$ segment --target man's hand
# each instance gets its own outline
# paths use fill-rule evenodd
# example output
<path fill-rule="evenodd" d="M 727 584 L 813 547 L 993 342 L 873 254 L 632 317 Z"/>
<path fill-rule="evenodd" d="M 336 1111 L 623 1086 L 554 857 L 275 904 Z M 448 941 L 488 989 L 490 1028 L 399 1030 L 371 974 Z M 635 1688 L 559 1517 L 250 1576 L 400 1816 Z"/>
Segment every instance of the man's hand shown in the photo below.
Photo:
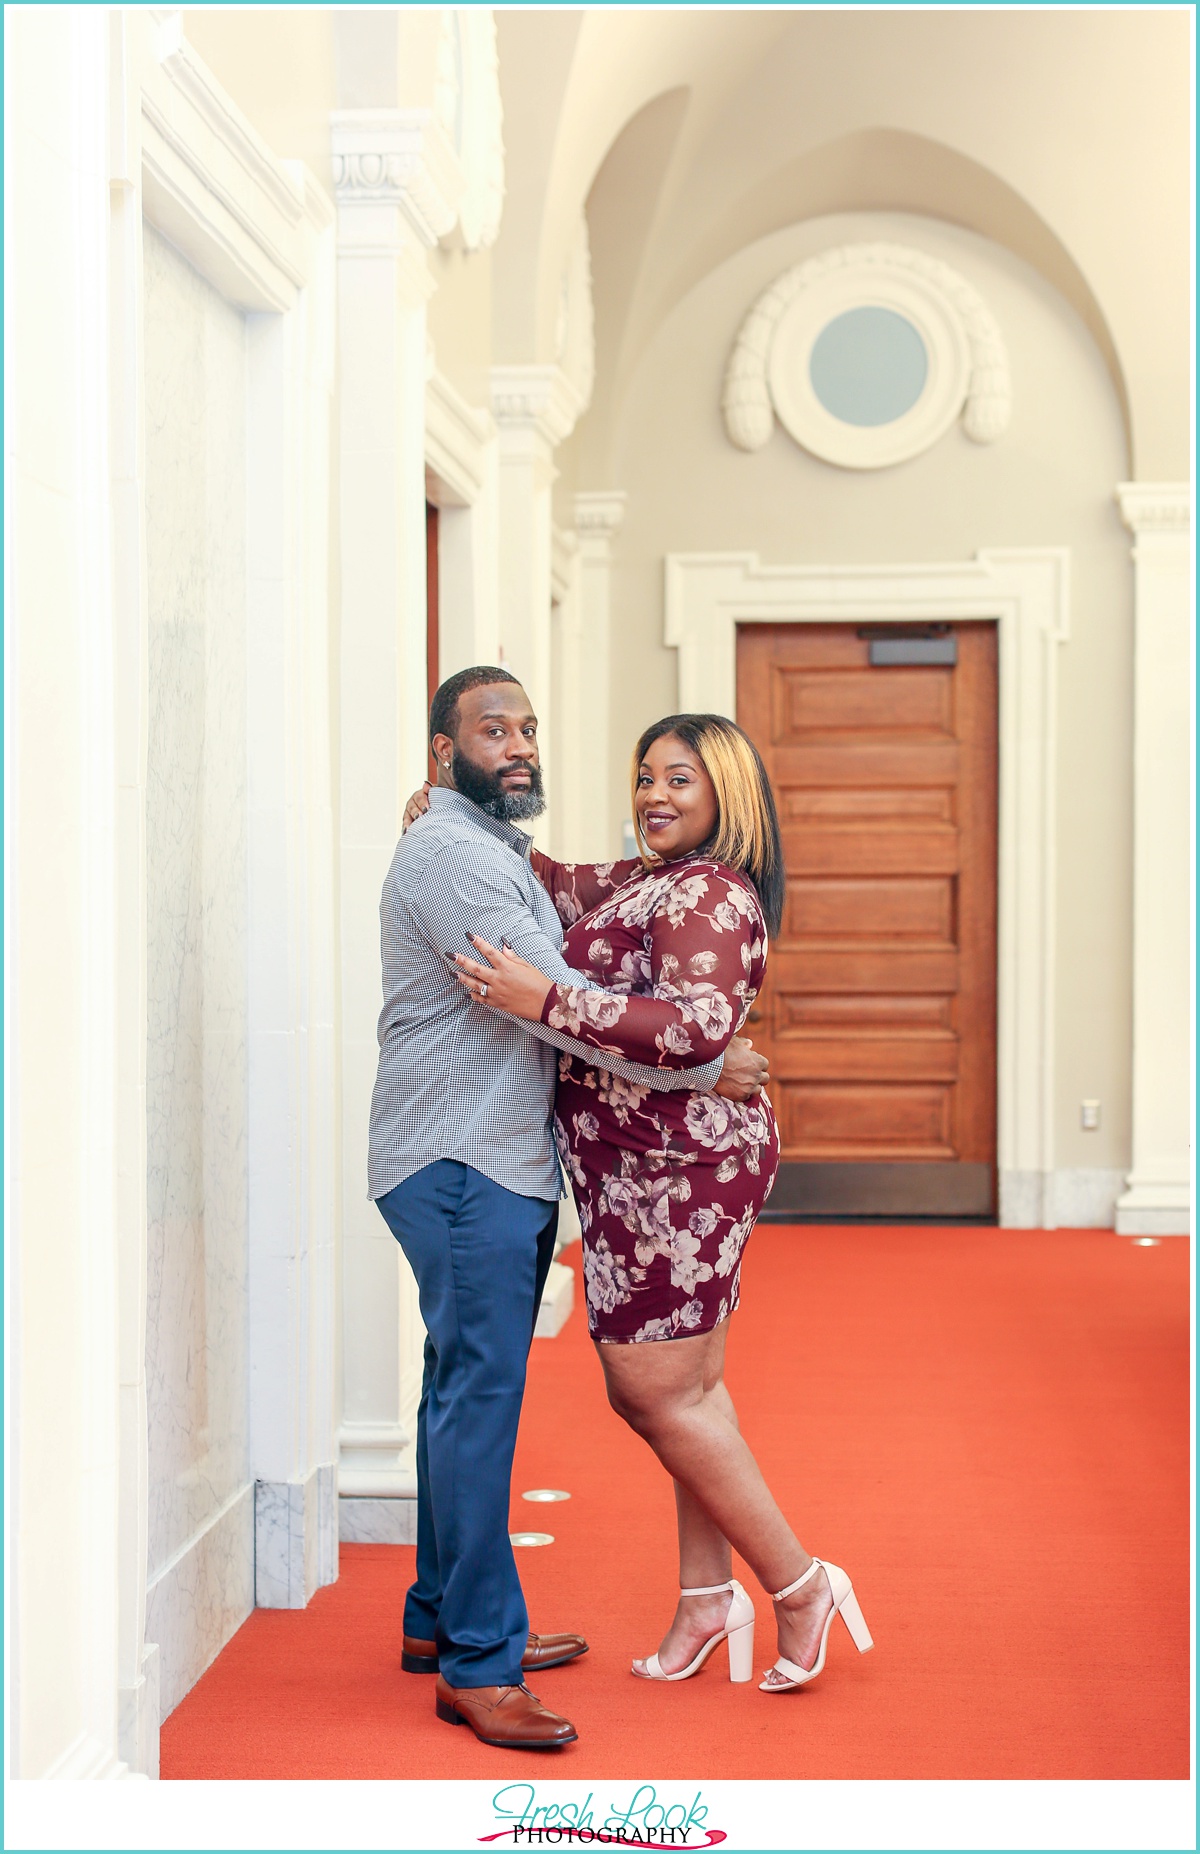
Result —
<path fill-rule="evenodd" d="M 751 1098 L 767 1085 L 769 1078 L 769 1060 L 754 1050 L 750 1039 L 738 1036 L 733 1038 L 726 1049 L 721 1073 L 715 1085 L 715 1093 L 736 1101 L 744 1101 Z"/>

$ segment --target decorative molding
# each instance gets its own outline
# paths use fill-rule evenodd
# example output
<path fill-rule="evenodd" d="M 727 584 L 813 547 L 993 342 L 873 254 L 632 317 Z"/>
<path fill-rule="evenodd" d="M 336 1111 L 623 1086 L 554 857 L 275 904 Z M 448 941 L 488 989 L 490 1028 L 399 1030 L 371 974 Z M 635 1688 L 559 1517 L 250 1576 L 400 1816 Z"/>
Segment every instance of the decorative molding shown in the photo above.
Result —
<path fill-rule="evenodd" d="M 227 300 L 248 311 L 287 311 L 309 276 L 313 262 L 313 240 L 322 218 L 323 190 L 299 162 L 279 162 L 183 37 L 181 15 L 174 12 L 144 22 L 151 52 L 144 64 L 140 98 L 142 207 L 148 221 L 167 236 Z"/>
<path fill-rule="evenodd" d="M 665 642 L 678 650 L 680 711 L 736 712 L 736 626 L 747 623 L 884 622 L 996 620 L 999 631 L 998 1155 L 1001 1222 L 1012 1227 L 1054 1227 L 1054 1201 L 1056 706 L 1057 651 L 1068 635 L 1070 550 L 1046 549 L 984 551 L 968 562 L 864 567 L 764 567 L 754 554 L 669 555 L 666 559 Z"/>
<path fill-rule="evenodd" d="M 1115 1213 L 1119 1235 L 1187 1235 L 1192 1219 L 1190 1085 L 1194 1069 L 1186 1006 L 1194 964 L 1190 933 L 1189 872 L 1194 833 L 1191 805 L 1193 734 L 1189 695 L 1193 680 L 1194 594 L 1191 584 L 1191 489 L 1187 483 L 1129 483 L 1116 486 L 1121 515 L 1134 536 L 1133 790 L 1133 932 L 1132 1165 Z"/>
<path fill-rule="evenodd" d="M 307 222 L 314 232 L 319 235 L 333 225 L 336 217 L 335 203 L 303 163 L 293 160 L 281 160 L 280 165 L 303 188 L 304 210 Z"/>
<path fill-rule="evenodd" d="M 573 241 L 564 263 L 560 281 L 560 294 L 555 333 L 555 357 L 580 401 L 577 417 L 590 405 L 594 383 L 595 367 L 594 315 L 589 235 L 586 215 L 581 212 Z"/>
<path fill-rule="evenodd" d="M 401 210 L 424 246 L 431 248 L 456 225 L 465 180 L 459 161 L 432 111 L 427 109 L 332 111 L 330 116 L 334 189 L 339 208 L 388 205 Z"/>
<path fill-rule="evenodd" d="M 491 247 L 499 234 L 505 195 L 505 160 L 502 105 L 494 14 L 491 8 L 474 6 L 442 9 L 442 28 L 438 46 L 437 113 L 459 158 L 464 176 L 464 191 L 458 208 L 463 244 L 470 252 Z"/>
<path fill-rule="evenodd" d="M 947 264 L 913 248 L 884 242 L 832 248 L 787 270 L 759 296 L 741 325 L 726 372 L 721 401 L 728 436 L 739 448 L 753 452 L 768 442 L 777 412 L 797 442 L 824 459 L 850 468 L 875 468 L 906 460 L 931 446 L 962 412 L 965 433 L 977 442 L 992 442 L 1006 430 L 1012 405 L 1007 351 L 996 321 L 974 288 Z M 808 356 L 819 331 L 836 315 L 865 303 L 893 308 L 920 329 L 929 359 L 929 374 L 917 403 L 898 419 L 876 427 L 852 426 L 830 415 L 816 398 L 807 375 Z M 789 367 L 783 380 L 777 337 L 786 323 Z"/>
<path fill-rule="evenodd" d="M 413 1433 L 401 1422 L 343 1421 L 338 1434 L 339 1453 L 337 1483 L 339 1496 L 405 1498 L 416 1494 L 416 1481 L 412 1455 Z"/>
<path fill-rule="evenodd" d="M 628 500 L 627 492 L 615 491 L 585 491 L 577 493 L 574 499 L 574 515 L 576 531 L 582 536 L 611 541 L 624 521 Z"/>
<path fill-rule="evenodd" d="M 476 501 L 485 483 L 487 449 L 495 437 L 495 423 L 487 410 L 470 406 L 434 365 L 426 385 L 425 454 L 427 475 L 437 493 L 432 498 L 441 506 L 470 506 Z"/>
<path fill-rule="evenodd" d="M 161 23 L 156 46 L 159 63 L 180 95 L 186 98 L 222 147 L 239 164 L 250 184 L 259 189 L 291 224 L 298 224 L 304 209 L 304 183 L 293 176 L 300 163 L 286 164 L 279 161 L 184 37 L 182 12 L 174 11 Z M 173 126 L 168 118 L 155 121 L 163 134 L 187 157 L 190 145 L 184 141 L 174 144 Z M 151 100 L 145 111 L 155 120 L 154 104 Z"/>
<path fill-rule="evenodd" d="M 1192 493 L 1190 484 L 1177 482 L 1126 482 L 1117 485 L 1116 497 L 1124 524 L 1138 537 L 1146 533 L 1190 533 Z"/>
<path fill-rule="evenodd" d="M 552 449 L 570 435 L 582 409 L 577 390 L 558 364 L 493 366 L 490 376 L 492 413 L 501 430 L 527 431 Z"/>

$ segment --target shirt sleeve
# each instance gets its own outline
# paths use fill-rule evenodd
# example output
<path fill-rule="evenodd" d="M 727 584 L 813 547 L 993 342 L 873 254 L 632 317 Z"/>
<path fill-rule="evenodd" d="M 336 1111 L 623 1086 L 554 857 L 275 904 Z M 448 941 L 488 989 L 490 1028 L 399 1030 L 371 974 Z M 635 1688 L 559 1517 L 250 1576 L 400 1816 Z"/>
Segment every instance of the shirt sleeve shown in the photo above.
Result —
<path fill-rule="evenodd" d="M 557 980 L 543 1007 L 543 1022 L 576 1036 L 609 1058 L 616 1055 L 662 1067 L 709 1061 L 726 1050 L 756 993 L 747 979 L 756 955 L 761 955 L 763 932 L 757 900 L 736 879 L 711 871 L 689 873 L 665 892 L 649 925 L 650 985 L 647 995 L 618 993 L 595 988 L 594 981 L 581 988 Z"/>
<path fill-rule="evenodd" d="M 559 863 L 535 849 L 531 855 L 531 865 L 536 876 L 549 895 L 564 926 L 569 927 L 644 867 L 638 858 L 599 863 Z"/>
<path fill-rule="evenodd" d="M 510 875 L 498 861 L 482 855 L 475 844 L 450 843 L 417 874 L 405 896 L 410 913 L 426 939 L 438 951 L 451 957 L 460 952 L 476 956 L 466 934 L 472 931 L 496 947 L 505 939 L 514 951 L 555 983 L 575 989 L 588 985 L 586 976 L 570 967 L 537 922 L 515 872 Z M 613 1061 L 602 1064 L 634 1083 L 664 1092 L 688 1088 L 707 1092 L 718 1078 L 723 1055 L 699 1058 L 700 1065 L 672 1074 L 664 1067 L 644 1068 L 639 1062 L 624 1062 L 615 1051 Z M 561 1028 L 519 1020 L 530 1034 L 595 1064 L 595 1050 Z"/>

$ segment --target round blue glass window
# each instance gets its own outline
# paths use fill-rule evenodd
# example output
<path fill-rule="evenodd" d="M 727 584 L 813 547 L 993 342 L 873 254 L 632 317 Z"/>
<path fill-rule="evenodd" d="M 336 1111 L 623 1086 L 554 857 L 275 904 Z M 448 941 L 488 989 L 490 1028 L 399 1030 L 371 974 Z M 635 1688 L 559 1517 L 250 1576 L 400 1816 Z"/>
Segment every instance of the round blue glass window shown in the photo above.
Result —
<path fill-rule="evenodd" d="M 922 337 L 913 323 L 895 311 L 875 305 L 865 305 L 841 313 L 827 324 L 814 343 L 810 359 L 810 378 L 814 392 L 824 409 L 844 423 L 862 427 L 883 426 L 900 418 L 916 404 L 924 388 L 928 373 L 928 356 Z"/>

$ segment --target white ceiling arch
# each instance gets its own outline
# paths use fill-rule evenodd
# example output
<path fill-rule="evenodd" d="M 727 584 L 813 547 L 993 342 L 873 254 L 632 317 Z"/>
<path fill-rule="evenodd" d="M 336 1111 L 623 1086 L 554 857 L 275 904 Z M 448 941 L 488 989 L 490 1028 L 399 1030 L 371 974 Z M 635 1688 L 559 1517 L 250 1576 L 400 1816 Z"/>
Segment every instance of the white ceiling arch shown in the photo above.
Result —
<path fill-rule="evenodd" d="M 686 89 L 687 103 L 651 209 L 642 213 L 642 262 L 622 320 L 620 379 L 675 301 L 734 250 L 797 219 L 847 210 L 906 210 L 964 225 L 1010 248 L 1041 272 L 1081 315 L 1103 355 L 1126 419 L 1133 469 L 1186 474 L 1187 416 L 1171 386 L 1179 367 L 1163 359 L 1188 349 L 1189 176 L 1177 153 L 1187 142 L 1187 81 L 1164 86 L 1163 71 L 1188 67 L 1188 21 L 1170 10 L 856 9 L 715 10 L 589 8 L 568 13 L 501 13 L 501 63 L 511 164 L 527 140 L 521 225 L 497 247 L 493 329 L 504 358 L 547 358 L 564 258 L 580 209 L 630 122 L 656 97 Z M 605 253 L 592 236 L 598 327 L 607 284 Z"/>

